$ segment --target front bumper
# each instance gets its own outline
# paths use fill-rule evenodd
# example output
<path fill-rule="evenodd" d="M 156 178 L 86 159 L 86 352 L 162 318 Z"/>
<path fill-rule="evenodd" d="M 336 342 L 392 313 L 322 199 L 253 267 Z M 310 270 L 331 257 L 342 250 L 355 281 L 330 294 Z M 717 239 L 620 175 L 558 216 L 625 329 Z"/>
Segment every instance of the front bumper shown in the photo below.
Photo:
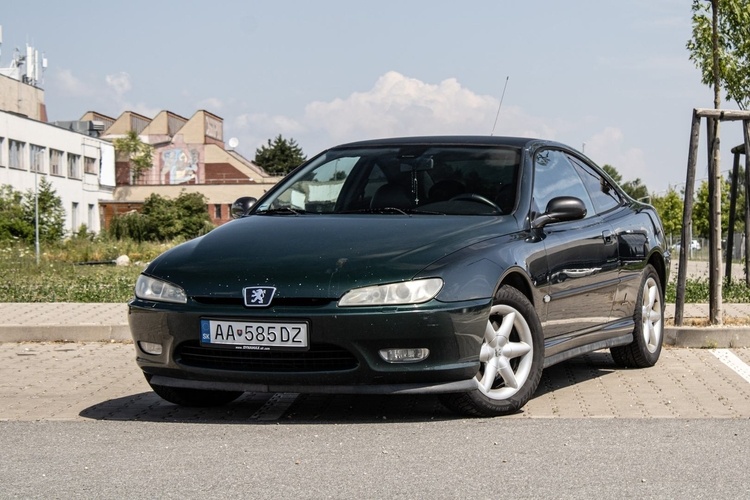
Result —
<path fill-rule="evenodd" d="M 182 305 L 147 302 L 136 299 L 129 307 L 129 323 L 136 348 L 138 364 L 154 385 L 203 389 L 267 392 L 298 392 L 384 394 L 469 391 L 476 387 L 474 378 L 479 368 L 478 357 L 492 299 L 452 303 L 431 302 L 420 306 L 363 308 L 340 308 L 334 303 L 313 307 L 277 307 L 259 311 L 235 305 L 207 305 L 195 303 Z M 271 351 L 241 351 L 200 346 L 200 319 L 206 317 L 243 321 L 305 321 L 309 323 L 311 348 L 308 354 Z M 388 363 L 379 356 L 379 349 L 426 348 L 431 352 L 426 360 L 414 363 Z M 310 362 L 308 358 L 327 357 L 330 350 L 344 361 L 337 364 Z M 148 354 L 141 347 L 141 342 L 161 344 L 164 351 L 159 355 Z"/>

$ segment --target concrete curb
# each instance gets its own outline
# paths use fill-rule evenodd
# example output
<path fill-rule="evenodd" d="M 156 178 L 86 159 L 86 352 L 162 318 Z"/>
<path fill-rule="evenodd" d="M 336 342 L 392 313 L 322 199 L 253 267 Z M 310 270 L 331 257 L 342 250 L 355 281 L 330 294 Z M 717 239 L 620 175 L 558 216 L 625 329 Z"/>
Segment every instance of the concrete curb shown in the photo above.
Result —
<path fill-rule="evenodd" d="M 742 326 L 722 326 L 684 327 L 666 327 L 664 333 L 664 343 L 675 347 L 690 348 L 733 348 L 750 347 L 750 327 Z"/>
<path fill-rule="evenodd" d="M 0 327 L 0 343 L 7 342 L 133 342 L 128 325 L 43 325 L 27 326 L 12 325 Z"/>

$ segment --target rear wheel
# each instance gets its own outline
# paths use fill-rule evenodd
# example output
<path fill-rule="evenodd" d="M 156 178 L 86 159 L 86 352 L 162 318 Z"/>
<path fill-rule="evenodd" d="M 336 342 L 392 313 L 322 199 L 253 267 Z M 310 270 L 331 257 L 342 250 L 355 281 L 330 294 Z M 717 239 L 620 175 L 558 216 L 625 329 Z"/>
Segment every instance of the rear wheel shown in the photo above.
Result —
<path fill-rule="evenodd" d="M 488 320 L 479 356 L 480 368 L 476 376 L 477 389 L 465 393 L 445 394 L 441 396 L 442 402 L 452 410 L 468 415 L 488 417 L 511 414 L 517 411 L 527 403 L 534 393 L 541 377 L 544 351 L 542 328 L 533 306 L 523 294 L 514 288 L 505 285 L 497 293 Z"/>
<path fill-rule="evenodd" d="M 177 405 L 189 407 L 210 407 L 219 406 L 230 403 L 240 397 L 244 393 L 241 391 L 221 391 L 170 387 L 151 384 L 150 376 L 146 374 L 146 378 L 153 391 L 163 399 Z"/>
<path fill-rule="evenodd" d="M 633 334 L 634 338 L 630 345 L 615 347 L 609 349 L 614 360 L 619 366 L 637 368 L 643 368 L 653 366 L 659 358 L 663 340 L 664 298 L 659 278 L 653 266 L 647 265 L 644 271 L 634 314 L 635 325 Z"/>

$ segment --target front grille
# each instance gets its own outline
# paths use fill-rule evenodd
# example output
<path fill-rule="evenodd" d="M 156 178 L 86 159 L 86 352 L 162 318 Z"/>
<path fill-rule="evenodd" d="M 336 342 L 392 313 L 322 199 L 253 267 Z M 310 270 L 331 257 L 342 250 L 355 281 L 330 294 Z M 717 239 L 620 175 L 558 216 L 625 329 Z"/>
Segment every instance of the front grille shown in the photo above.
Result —
<path fill-rule="evenodd" d="M 314 372 L 351 370 L 358 366 L 357 358 L 348 351 L 337 346 L 326 344 L 312 344 L 309 350 L 304 352 L 290 351 L 261 351 L 224 349 L 220 348 L 204 347 L 194 342 L 180 344 L 175 353 L 176 361 L 182 365 L 202 368 L 254 372 Z"/>
<path fill-rule="evenodd" d="M 336 299 L 324 298 L 293 298 L 275 297 L 269 307 L 322 307 L 330 304 L 336 301 Z M 230 297 L 221 297 L 193 296 L 192 299 L 196 302 L 208 305 L 216 305 L 239 306 L 245 307 L 242 298 Z"/>

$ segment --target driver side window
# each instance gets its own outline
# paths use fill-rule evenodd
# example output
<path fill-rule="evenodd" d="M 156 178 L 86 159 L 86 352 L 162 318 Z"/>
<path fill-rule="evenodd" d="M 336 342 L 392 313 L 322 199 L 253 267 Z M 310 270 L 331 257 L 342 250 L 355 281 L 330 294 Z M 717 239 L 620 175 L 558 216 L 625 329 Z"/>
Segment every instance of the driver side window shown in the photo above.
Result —
<path fill-rule="evenodd" d="M 536 212 L 543 213 L 551 199 L 560 196 L 571 196 L 581 199 L 586 207 L 587 211 L 586 218 L 594 215 L 593 205 L 586 189 L 580 177 L 573 166 L 562 152 L 555 150 L 548 149 L 537 152 L 534 158 L 534 180 L 533 197 Z"/>

